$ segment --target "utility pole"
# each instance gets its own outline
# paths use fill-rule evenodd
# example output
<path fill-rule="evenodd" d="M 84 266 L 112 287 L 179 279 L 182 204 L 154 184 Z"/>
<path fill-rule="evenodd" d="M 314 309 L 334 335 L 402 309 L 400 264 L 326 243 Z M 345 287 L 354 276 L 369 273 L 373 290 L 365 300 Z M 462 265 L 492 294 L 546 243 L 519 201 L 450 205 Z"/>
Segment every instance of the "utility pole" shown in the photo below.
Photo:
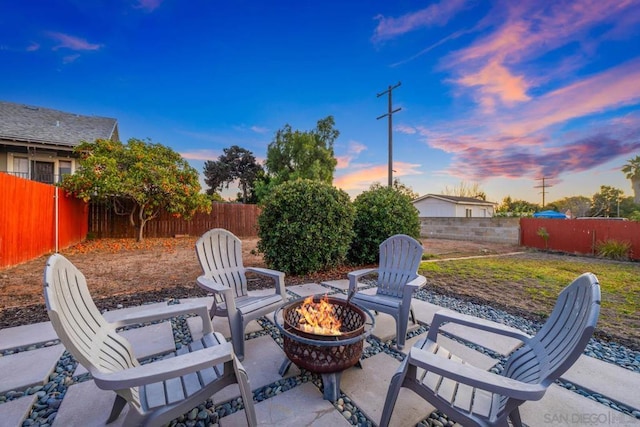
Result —
<path fill-rule="evenodd" d="M 376 118 L 378 120 L 384 117 L 388 117 L 388 182 L 388 186 L 391 187 L 393 186 L 393 175 L 392 136 L 392 115 L 397 112 L 401 110 L 401 107 L 394 110 L 392 108 L 392 91 L 401 85 L 401 82 L 399 82 L 393 86 L 389 85 L 387 90 L 377 94 L 378 98 L 384 94 L 388 94 L 388 112 Z"/>
<path fill-rule="evenodd" d="M 552 185 L 546 184 L 545 181 L 548 178 L 546 177 L 541 177 L 543 178 L 535 179 L 542 182 L 541 185 L 533 187 L 536 188 L 542 188 L 541 195 L 542 193 L 542 208 L 544 208 L 545 204 L 545 194 L 548 192 L 544 190 L 547 188 L 552 187 Z"/>

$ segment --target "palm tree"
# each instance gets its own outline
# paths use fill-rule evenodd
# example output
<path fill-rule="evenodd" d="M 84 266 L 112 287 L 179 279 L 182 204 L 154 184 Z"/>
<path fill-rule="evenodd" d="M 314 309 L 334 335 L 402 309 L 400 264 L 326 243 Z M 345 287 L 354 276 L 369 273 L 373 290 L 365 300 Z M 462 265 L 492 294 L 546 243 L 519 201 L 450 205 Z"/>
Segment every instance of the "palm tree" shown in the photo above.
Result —
<path fill-rule="evenodd" d="M 627 164 L 622 168 L 622 172 L 625 173 L 626 178 L 631 180 L 632 186 L 634 193 L 634 201 L 636 204 L 640 204 L 640 154 L 634 158 L 627 161 Z"/>

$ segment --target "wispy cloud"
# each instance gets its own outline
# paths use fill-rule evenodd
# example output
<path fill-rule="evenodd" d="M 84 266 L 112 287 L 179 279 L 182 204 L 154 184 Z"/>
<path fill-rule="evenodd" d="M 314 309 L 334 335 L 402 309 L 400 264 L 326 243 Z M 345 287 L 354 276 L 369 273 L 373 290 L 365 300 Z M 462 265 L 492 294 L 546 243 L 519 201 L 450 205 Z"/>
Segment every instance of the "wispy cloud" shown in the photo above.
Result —
<path fill-rule="evenodd" d="M 481 181 L 495 177 L 516 178 L 535 178 L 541 176 L 557 178 L 564 174 L 582 172 L 604 164 L 620 156 L 635 153 L 640 147 L 640 116 L 630 115 L 621 120 L 617 118 L 594 129 L 588 128 L 581 132 L 568 132 L 558 138 L 568 142 L 561 144 L 554 144 L 550 137 L 540 135 L 534 136 L 491 137 L 440 135 L 431 134 L 429 140 L 431 146 L 453 154 L 453 161 L 443 172 L 466 179 Z"/>
<path fill-rule="evenodd" d="M 540 81 L 536 74 L 540 70 L 528 70 L 528 62 L 571 43 L 592 44 L 591 50 L 597 45 L 596 39 L 587 37 L 588 32 L 599 26 L 606 25 L 612 26 L 611 34 L 628 34 L 640 20 L 640 9 L 634 1 L 624 1 L 611 3 L 594 0 L 565 0 L 550 4 L 531 1 L 505 3 L 508 8 L 507 21 L 497 26 L 495 30 L 479 38 L 468 47 L 452 53 L 443 63 L 443 68 L 458 76 L 453 82 L 463 87 L 471 88 L 475 93 L 474 97 L 485 111 L 490 113 L 500 106 L 510 107 L 531 99 L 531 90 Z M 621 16 L 625 16 L 625 20 L 617 20 Z"/>
<path fill-rule="evenodd" d="M 267 128 L 254 125 L 249 128 L 254 132 L 260 134 L 265 134 L 269 132 L 269 129 Z"/>
<path fill-rule="evenodd" d="M 53 47 L 53 50 L 64 48 L 76 51 L 88 51 L 101 49 L 102 45 L 90 43 L 84 39 L 73 36 L 67 34 L 56 32 L 47 32 L 48 36 L 57 41 L 59 44 Z"/>
<path fill-rule="evenodd" d="M 73 62 L 77 60 L 81 55 L 79 54 L 71 54 L 73 55 L 68 55 L 63 57 L 63 64 L 68 64 Z"/>
<path fill-rule="evenodd" d="M 367 146 L 359 142 L 355 141 L 349 141 L 346 154 L 341 156 L 337 156 L 337 162 L 336 169 L 344 169 L 350 167 L 352 160 L 356 158 L 362 151 L 367 150 Z"/>
<path fill-rule="evenodd" d="M 367 190 L 374 182 L 386 182 L 388 178 L 388 165 L 376 165 L 354 171 L 342 176 L 334 178 L 334 185 L 344 190 Z M 403 162 L 394 162 L 393 167 L 394 171 L 394 177 L 423 174 L 420 170 L 420 164 L 414 164 Z"/>
<path fill-rule="evenodd" d="M 210 160 L 214 161 L 218 158 L 221 153 L 219 151 L 211 150 L 193 150 L 191 151 L 186 151 L 178 153 L 185 159 L 190 160 L 196 160 L 205 161 Z"/>
<path fill-rule="evenodd" d="M 448 21 L 460 11 L 465 8 L 467 4 L 467 0 L 443 0 L 439 3 L 435 3 L 425 8 L 418 11 L 406 14 L 397 18 L 379 15 L 374 18 L 379 21 L 373 36 L 373 41 L 380 41 L 396 37 L 423 27 L 444 26 Z"/>
<path fill-rule="evenodd" d="M 161 4 L 163 0 L 137 0 L 136 5 L 135 3 L 134 8 L 141 9 L 142 9 L 148 12 L 151 12 L 158 8 Z"/>
<path fill-rule="evenodd" d="M 27 45 L 26 51 L 31 52 L 36 51 L 40 49 L 40 44 L 36 43 L 37 42 L 32 42 L 28 47 Z"/>
<path fill-rule="evenodd" d="M 570 120 L 628 105 L 640 104 L 640 59 L 636 59 L 598 74 L 540 96 L 521 108 L 508 114 L 500 127 L 503 132 L 520 135 L 535 132 L 553 125 L 566 122 Z"/>

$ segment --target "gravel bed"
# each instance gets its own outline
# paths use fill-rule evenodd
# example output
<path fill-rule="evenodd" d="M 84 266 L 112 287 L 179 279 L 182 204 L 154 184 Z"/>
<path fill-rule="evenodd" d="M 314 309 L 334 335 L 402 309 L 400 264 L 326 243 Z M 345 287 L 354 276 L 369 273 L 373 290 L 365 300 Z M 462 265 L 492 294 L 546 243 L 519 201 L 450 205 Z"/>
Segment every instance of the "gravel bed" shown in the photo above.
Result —
<path fill-rule="evenodd" d="M 31 410 L 29 417 L 22 425 L 23 427 L 34 426 L 47 427 L 51 425 L 68 387 L 73 384 L 89 380 L 91 375 L 72 376 L 78 363 L 65 351 L 47 384 L 8 392 L 0 396 L 0 404 L 27 395 L 35 394 L 37 399 Z M 425 290 L 421 290 L 414 296 L 421 300 L 460 312 L 505 324 L 519 329 L 533 336 L 543 324 L 483 305 L 477 304 Z M 239 398 L 216 405 L 210 399 L 172 421 L 170 426 L 217 426 L 220 418 L 244 409 L 243 401 Z M 640 352 L 631 350 L 624 346 L 591 338 L 585 354 L 635 372 L 640 372 Z M 303 370 L 300 375 L 282 379 L 254 391 L 253 400 L 259 402 L 277 395 L 306 382 L 311 382 L 322 389 L 322 376 Z M 376 425 L 342 392 L 333 406 L 353 425 L 364 426 Z M 640 420 L 640 412 L 630 410 L 617 402 L 613 402 L 599 395 L 578 388 L 572 384 L 558 381 L 558 385 Z M 395 339 L 385 343 L 368 336 L 367 340 L 370 345 L 363 353 L 363 360 L 384 351 L 401 362 L 406 356 L 394 349 Z M 172 319 L 175 343 L 177 348 L 190 342 L 191 338 L 185 315 Z M 269 320 L 263 318 L 258 321 L 264 330 L 251 334 L 249 338 L 270 334 L 277 344 L 282 346 L 282 339 L 278 330 Z M 441 413 L 435 412 L 417 425 L 424 426 L 450 426 L 455 424 Z M 3 355 L 8 355 L 57 343 L 49 342 L 36 346 L 6 350 Z M 465 342 L 464 344 L 496 358 L 495 352 Z M 427 328 L 422 326 L 415 331 L 411 332 L 411 336 L 425 333 Z M 504 359 L 493 370 L 499 373 Z M 161 357 L 141 361 L 148 363 Z M 172 299 L 169 304 L 180 303 Z M 290 292 L 290 296 L 296 296 Z"/>

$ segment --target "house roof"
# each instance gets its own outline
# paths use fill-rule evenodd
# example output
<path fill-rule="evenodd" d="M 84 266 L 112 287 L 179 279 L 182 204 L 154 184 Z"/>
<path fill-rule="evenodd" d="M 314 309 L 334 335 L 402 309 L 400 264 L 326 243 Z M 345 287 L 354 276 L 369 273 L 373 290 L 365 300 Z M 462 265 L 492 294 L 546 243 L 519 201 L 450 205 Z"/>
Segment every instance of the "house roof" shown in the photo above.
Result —
<path fill-rule="evenodd" d="M 98 139 L 112 139 L 113 135 L 117 138 L 117 120 L 112 118 L 79 115 L 41 107 L 29 106 L 21 104 L 0 101 L 0 140 L 8 140 L 27 143 L 38 143 L 72 147 L 76 146 L 82 141 L 92 142 Z"/>
<path fill-rule="evenodd" d="M 468 197 L 462 197 L 445 195 L 427 194 L 414 200 L 413 199 L 413 203 L 430 198 L 432 198 L 456 204 L 469 204 L 485 206 L 492 206 L 496 204 L 496 203 L 479 199 Z"/>

